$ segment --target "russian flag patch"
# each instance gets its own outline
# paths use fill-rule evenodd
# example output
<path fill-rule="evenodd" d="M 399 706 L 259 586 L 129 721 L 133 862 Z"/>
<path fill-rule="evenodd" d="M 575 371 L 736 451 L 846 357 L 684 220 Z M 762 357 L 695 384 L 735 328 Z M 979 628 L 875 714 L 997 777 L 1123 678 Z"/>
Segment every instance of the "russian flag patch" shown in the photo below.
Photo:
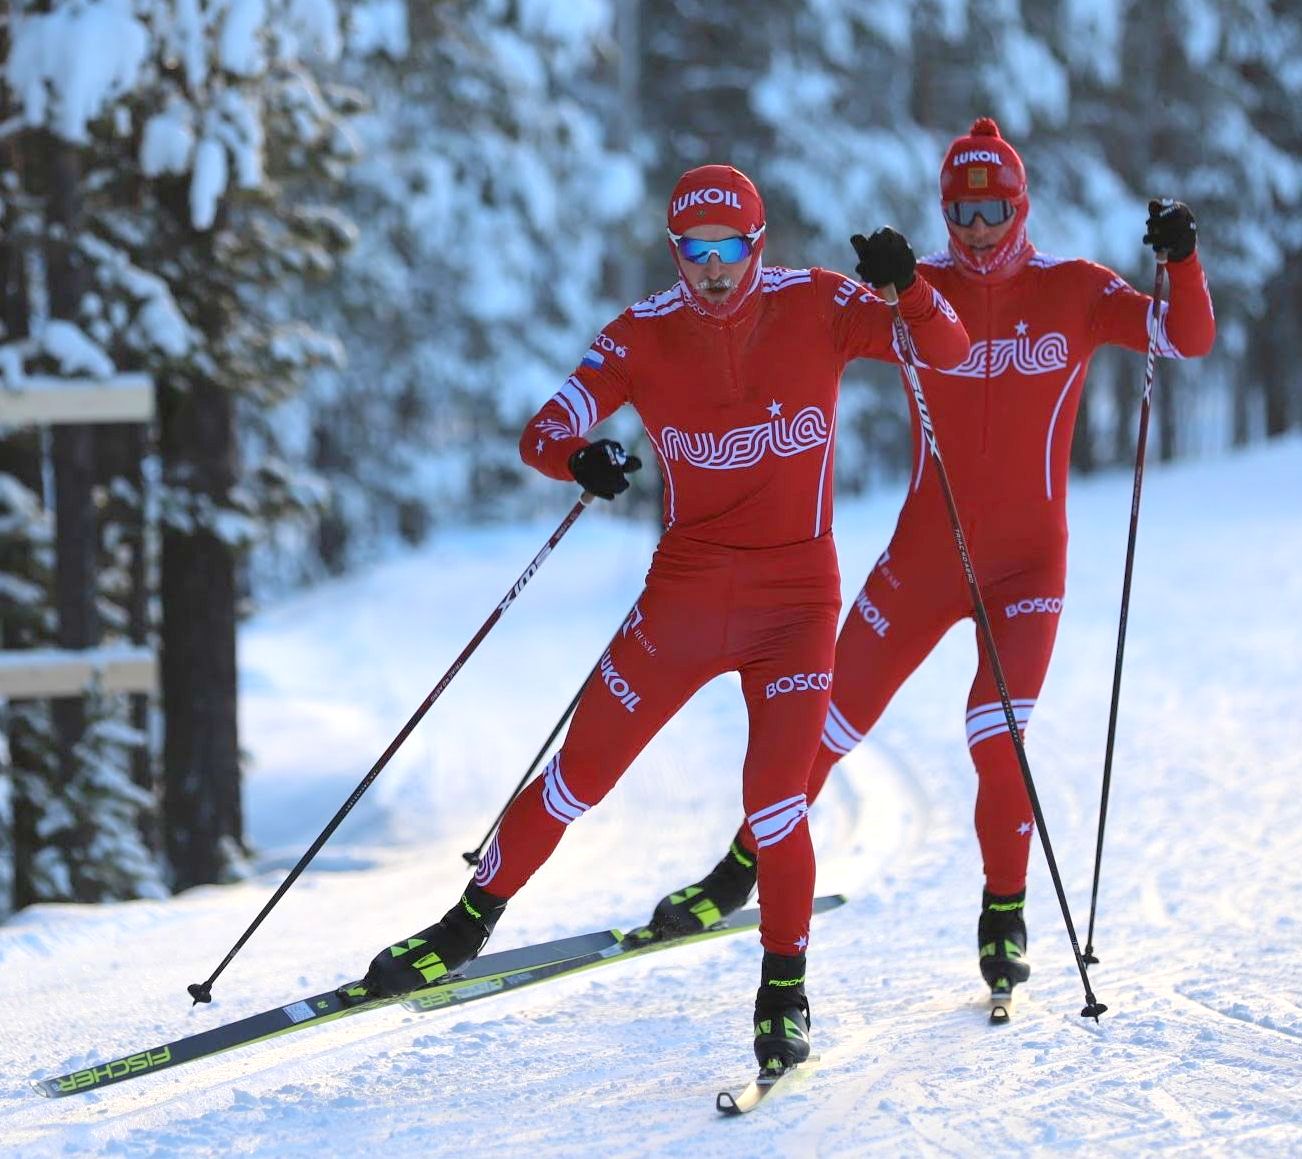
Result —
<path fill-rule="evenodd" d="M 586 352 L 581 361 L 582 365 L 597 368 L 601 367 L 604 363 L 604 356 L 594 348 Z"/>

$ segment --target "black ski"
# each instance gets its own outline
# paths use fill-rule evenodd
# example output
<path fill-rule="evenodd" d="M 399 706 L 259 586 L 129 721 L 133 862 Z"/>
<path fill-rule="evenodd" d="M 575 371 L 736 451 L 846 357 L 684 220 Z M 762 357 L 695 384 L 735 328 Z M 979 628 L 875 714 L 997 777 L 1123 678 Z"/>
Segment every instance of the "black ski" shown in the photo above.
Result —
<path fill-rule="evenodd" d="M 629 955 L 622 932 L 610 929 L 484 955 L 433 987 L 403 996 L 379 999 L 368 996 L 360 983 L 352 983 L 154 1047 L 64 1074 L 31 1081 L 33 1087 L 45 1097 L 62 1097 L 103 1087 L 368 1010 L 404 1003 L 408 1009 L 424 1011 L 452 1006 L 511 990 Z M 718 927 L 688 937 L 637 945 L 635 952 L 673 946 L 750 928 L 754 925 L 721 923 Z M 816 901 L 816 913 L 844 903 L 840 895 Z M 749 916 L 749 910 L 733 916 L 734 923 Z"/>
<path fill-rule="evenodd" d="M 379 999 L 368 996 L 359 983 L 352 983 L 149 1049 L 62 1075 L 33 1081 L 34 1089 L 48 1097 L 61 1097 L 101 1087 L 334 1020 L 358 1012 L 397 1004 L 410 995 Z M 484 982 L 525 973 L 530 974 L 619 943 L 621 935 L 618 930 L 605 930 L 481 956 L 437 988 L 447 991 L 444 1006 L 479 998 L 491 992 L 482 988 Z"/>
<path fill-rule="evenodd" d="M 557 969 L 543 967 L 505 977 L 486 978 L 478 985 L 482 992 L 468 995 L 466 986 L 429 988 L 407 996 L 402 1005 L 411 1012 L 426 1012 L 441 1009 L 449 1005 L 510 988 L 516 988 L 565 973 L 574 973 L 607 963 L 674 947 L 706 941 L 714 938 L 758 928 L 760 911 L 757 907 L 737 911 L 704 930 L 669 938 L 657 937 L 645 926 L 617 936 L 615 944 L 597 948 L 588 953 L 574 955 Z M 845 904 L 846 896 L 837 894 L 815 898 L 813 912 L 816 916 Z"/>

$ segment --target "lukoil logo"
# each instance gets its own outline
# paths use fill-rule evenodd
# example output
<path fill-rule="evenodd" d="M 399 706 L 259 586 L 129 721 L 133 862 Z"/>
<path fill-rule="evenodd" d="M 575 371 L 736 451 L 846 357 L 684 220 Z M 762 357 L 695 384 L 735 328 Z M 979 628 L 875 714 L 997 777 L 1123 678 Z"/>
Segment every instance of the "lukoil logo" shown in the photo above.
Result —
<path fill-rule="evenodd" d="M 599 666 L 601 677 L 610 692 L 630 713 L 635 711 L 636 706 L 640 701 L 640 695 L 633 692 L 628 682 L 618 673 L 613 664 L 609 651 L 602 656 Z"/>
<path fill-rule="evenodd" d="M 1020 615 L 1037 614 L 1058 614 L 1062 611 L 1063 600 L 1059 597 L 1034 597 L 1020 600 L 1005 607 L 1005 615 L 1008 620 Z"/>
<path fill-rule="evenodd" d="M 804 673 L 781 677 L 766 685 L 766 699 L 772 699 L 776 696 L 799 691 L 825 691 L 831 689 L 832 671 L 826 672 Z"/>
<path fill-rule="evenodd" d="M 855 600 L 855 607 L 869 627 L 880 637 L 885 637 L 890 627 L 890 622 L 876 605 L 869 600 L 865 591 L 861 590 Z"/>
<path fill-rule="evenodd" d="M 986 150 L 968 150 L 956 155 L 952 163 L 952 167 L 958 167 L 968 163 L 977 162 L 998 165 L 1002 165 L 1003 161 L 997 152 Z"/>
<path fill-rule="evenodd" d="M 687 208 L 699 205 L 720 205 L 741 210 L 742 206 L 738 194 L 733 191 L 722 190 L 716 187 L 710 187 L 702 190 L 696 190 L 675 199 L 671 211 L 675 216 Z"/>

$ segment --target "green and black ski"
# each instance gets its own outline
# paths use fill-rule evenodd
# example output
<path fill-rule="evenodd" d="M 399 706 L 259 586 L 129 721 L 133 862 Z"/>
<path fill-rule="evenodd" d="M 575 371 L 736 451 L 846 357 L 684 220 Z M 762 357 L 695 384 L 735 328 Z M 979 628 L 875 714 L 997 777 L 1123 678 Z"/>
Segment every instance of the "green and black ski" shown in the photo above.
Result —
<path fill-rule="evenodd" d="M 514 989 L 563 974 L 571 974 L 608 963 L 673 947 L 705 941 L 721 936 L 758 928 L 760 910 L 755 907 L 737 911 L 699 932 L 671 938 L 656 937 L 648 927 L 639 927 L 626 934 L 616 934 L 617 940 L 612 944 L 574 955 L 566 960 L 508 974 L 496 974 L 473 983 L 463 975 L 450 985 L 432 987 L 411 993 L 402 1000 L 405 1008 L 413 1012 L 427 1012 L 509 989 Z M 813 913 L 817 915 L 845 904 L 846 896 L 838 894 L 819 897 L 814 900 Z"/>
<path fill-rule="evenodd" d="M 93 1090 L 354 1014 L 401 1003 L 410 1011 L 425 1012 L 458 1005 L 645 952 L 687 944 L 753 928 L 758 925 L 758 909 L 740 911 L 707 930 L 673 939 L 654 940 L 609 929 L 481 956 L 454 975 L 429 988 L 398 997 L 373 998 L 356 982 L 155 1047 L 60 1075 L 32 1081 L 33 1088 L 46 1097 L 60 1097 Z M 840 906 L 845 900 L 842 894 L 816 899 L 815 913 Z"/>

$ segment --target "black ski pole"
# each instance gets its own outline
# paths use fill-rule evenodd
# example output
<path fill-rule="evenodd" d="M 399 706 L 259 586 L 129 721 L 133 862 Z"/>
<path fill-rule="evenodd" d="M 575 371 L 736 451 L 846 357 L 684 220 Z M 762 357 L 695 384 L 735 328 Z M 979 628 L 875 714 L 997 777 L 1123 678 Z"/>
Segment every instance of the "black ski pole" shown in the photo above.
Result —
<path fill-rule="evenodd" d="M 1166 258 L 1164 253 L 1159 253 L 1156 266 L 1145 370 L 1145 380 L 1141 403 L 1127 547 L 1125 561 L 1110 709 L 1101 792 L 1095 862 L 1093 873 L 1090 914 L 1084 958 L 1087 964 L 1096 964 L 1098 959 L 1094 954 L 1093 940 L 1101 871 L 1101 865 L 1119 707 L 1120 690 L 1137 533 L 1147 438 L 1155 373 L 1157 332 Z"/>
<path fill-rule="evenodd" d="M 530 564 L 483 624 L 438 683 L 403 727 L 260 912 L 205 982 L 190 984 L 187 988 L 195 1003 L 210 1002 L 212 985 L 345 818 L 507 609 L 514 601 L 562 538 L 595 497 L 585 491 Z"/>
<path fill-rule="evenodd" d="M 1035 819 L 1041 843 L 1061 908 L 1086 995 L 1086 1004 L 1080 1016 L 1094 1018 L 1096 1022 L 1107 1007 L 1098 1001 L 1092 991 L 1086 967 L 1080 949 L 1035 786 L 974 568 L 917 372 L 909 329 L 900 312 L 895 287 L 887 285 L 882 295 L 891 307 L 895 340 L 906 376 L 917 405 L 923 434 L 935 466 L 967 584 L 982 643 L 989 661 Z"/>
<path fill-rule="evenodd" d="M 485 848 L 510 806 L 526 785 L 563 728 L 572 716 L 583 693 L 593 676 L 600 669 L 600 658 L 582 683 L 566 709 L 557 721 L 518 783 L 485 833 L 475 850 L 461 854 L 469 866 L 477 866 Z M 636 607 L 636 603 L 621 623 L 626 624 Z"/>

